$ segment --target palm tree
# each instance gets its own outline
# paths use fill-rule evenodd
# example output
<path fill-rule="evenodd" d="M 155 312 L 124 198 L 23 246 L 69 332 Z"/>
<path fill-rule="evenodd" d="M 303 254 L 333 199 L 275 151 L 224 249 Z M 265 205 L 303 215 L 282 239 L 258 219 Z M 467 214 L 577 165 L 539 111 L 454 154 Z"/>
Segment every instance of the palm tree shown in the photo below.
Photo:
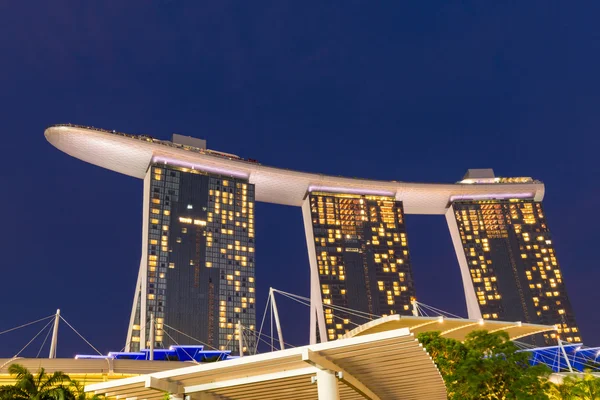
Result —
<path fill-rule="evenodd" d="M 71 394 L 70 399 L 77 400 L 103 400 L 104 398 L 103 396 L 94 394 L 95 395 L 89 395 L 84 392 L 84 384 L 80 384 L 77 380 L 71 380 L 70 390 Z"/>
<path fill-rule="evenodd" d="M 63 384 L 70 382 L 69 376 L 61 372 L 57 371 L 50 375 L 45 372 L 44 368 L 40 368 L 37 374 L 33 375 L 28 369 L 18 364 L 11 364 L 8 370 L 10 374 L 16 376 L 17 382 L 13 385 L 0 386 L 0 400 L 68 400 L 71 395 L 70 391 Z"/>

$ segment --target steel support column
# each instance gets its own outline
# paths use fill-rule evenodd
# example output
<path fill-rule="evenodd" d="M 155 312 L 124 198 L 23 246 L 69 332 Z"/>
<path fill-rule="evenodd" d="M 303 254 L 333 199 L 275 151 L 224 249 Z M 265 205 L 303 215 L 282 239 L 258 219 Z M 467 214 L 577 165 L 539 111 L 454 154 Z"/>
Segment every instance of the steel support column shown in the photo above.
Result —
<path fill-rule="evenodd" d="M 340 399 L 338 386 L 338 382 L 334 371 L 326 370 L 319 370 L 317 373 L 318 397 L 319 400 L 338 400 Z"/>

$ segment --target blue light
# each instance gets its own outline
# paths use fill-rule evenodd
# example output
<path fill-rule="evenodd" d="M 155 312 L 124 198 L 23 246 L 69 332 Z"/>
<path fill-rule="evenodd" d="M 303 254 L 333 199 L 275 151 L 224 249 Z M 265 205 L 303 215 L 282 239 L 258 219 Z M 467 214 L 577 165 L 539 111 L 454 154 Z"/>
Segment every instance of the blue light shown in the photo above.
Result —
<path fill-rule="evenodd" d="M 204 346 L 200 345 L 173 345 L 166 349 L 154 349 L 154 361 L 178 361 L 183 362 L 190 361 L 194 361 L 199 363 L 221 361 L 231 359 L 230 350 L 204 350 Z M 76 355 L 75 359 L 104 359 L 108 358 L 117 359 L 140 360 L 150 360 L 150 349 L 144 349 L 138 352 L 109 352 L 107 356 L 91 355 Z"/>

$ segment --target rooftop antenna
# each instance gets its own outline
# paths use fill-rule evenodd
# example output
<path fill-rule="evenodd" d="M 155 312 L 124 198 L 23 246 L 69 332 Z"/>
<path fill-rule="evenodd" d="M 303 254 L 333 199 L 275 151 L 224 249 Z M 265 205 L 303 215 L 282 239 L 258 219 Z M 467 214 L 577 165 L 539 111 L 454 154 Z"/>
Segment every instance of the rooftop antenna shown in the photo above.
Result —
<path fill-rule="evenodd" d="M 60 316 L 60 309 L 57 309 L 54 322 L 53 333 L 51 341 L 50 351 L 49 354 L 49 358 L 52 359 L 56 358 L 57 344 L 58 335 L 58 331 Z"/>

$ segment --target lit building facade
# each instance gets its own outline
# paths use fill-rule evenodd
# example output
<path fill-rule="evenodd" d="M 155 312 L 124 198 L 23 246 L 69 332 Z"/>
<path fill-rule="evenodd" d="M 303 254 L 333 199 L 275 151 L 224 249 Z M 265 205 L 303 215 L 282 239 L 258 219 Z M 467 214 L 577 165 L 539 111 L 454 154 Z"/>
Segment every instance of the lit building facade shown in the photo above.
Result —
<path fill-rule="evenodd" d="M 163 163 L 153 163 L 148 170 L 144 183 L 143 251 L 126 348 L 131 351 L 150 347 L 150 314 L 155 316 L 155 349 L 173 344 L 198 344 L 192 337 L 214 348 L 231 350 L 238 353 L 238 320 L 246 328 L 255 329 L 254 186 L 244 179 L 208 173 Z M 244 342 L 245 352 L 253 350 L 253 343 Z"/>
<path fill-rule="evenodd" d="M 47 128 L 44 135 L 53 146 L 78 159 L 144 181 L 143 249 L 126 347 L 130 350 L 149 347 L 149 314 L 156 315 L 156 346 L 163 346 L 175 340 L 183 344 L 190 338 L 162 328 L 168 325 L 215 347 L 237 350 L 236 324 L 238 320 L 251 329 L 255 327 L 254 258 L 254 201 L 301 207 L 307 243 L 310 267 L 310 343 L 337 338 L 353 327 L 354 317 L 340 309 L 324 312 L 324 305 L 345 307 L 376 315 L 409 314 L 414 288 L 403 214 L 445 215 L 460 268 L 469 318 L 555 324 L 559 327 L 558 336 L 570 342 L 579 342 L 581 338 L 565 289 L 564 281 L 541 204 L 545 194 L 544 183 L 530 178 L 496 178 L 491 170 L 470 170 L 462 181 L 454 183 L 424 183 L 359 179 L 283 169 L 261 164 L 254 160 L 207 149 L 204 141 L 178 135 L 171 141 L 84 126 L 61 124 Z M 556 333 L 544 339 L 553 344 Z"/>
<path fill-rule="evenodd" d="M 374 315 L 412 314 L 411 300 L 415 295 L 402 203 L 389 196 L 361 195 L 319 192 L 313 192 L 308 195 L 307 201 L 310 208 L 310 226 L 306 227 L 308 239 L 314 246 L 309 245 L 309 256 L 317 266 L 319 291 L 324 309 L 324 317 L 328 340 L 337 339 L 367 320 L 340 309 L 331 309 L 329 305 L 342 307 Z"/>
<path fill-rule="evenodd" d="M 555 344 L 558 336 L 566 342 L 581 342 L 581 338 L 566 290 L 563 276 L 556 255 L 551 235 L 541 203 L 528 199 L 512 198 L 505 199 L 459 200 L 452 202 L 449 212 L 448 220 L 465 283 L 466 301 L 470 303 L 469 317 L 554 325 L 559 327 L 557 333 L 546 333 L 543 338 L 532 339 L 548 344 Z"/>

